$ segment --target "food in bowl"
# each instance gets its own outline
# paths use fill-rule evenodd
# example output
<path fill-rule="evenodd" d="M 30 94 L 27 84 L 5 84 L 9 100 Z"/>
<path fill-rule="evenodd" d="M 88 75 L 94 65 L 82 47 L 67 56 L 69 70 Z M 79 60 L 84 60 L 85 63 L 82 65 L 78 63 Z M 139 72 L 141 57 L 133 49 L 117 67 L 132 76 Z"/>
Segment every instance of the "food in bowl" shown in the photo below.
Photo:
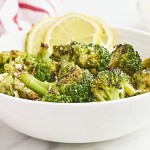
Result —
<path fill-rule="evenodd" d="M 110 53 L 108 50 L 99 44 L 89 44 L 74 42 L 69 43 L 71 44 L 63 45 L 55 45 L 53 48 L 53 53 L 49 56 L 48 45 L 46 44 L 41 44 L 41 49 L 36 57 L 33 55 L 26 52 L 22 52 L 17 50 L 8 51 L 4 51 L 0 53 L 1 74 L 0 75 L 0 92 L 8 95 L 22 98 L 36 100 L 40 101 L 55 102 L 71 103 L 92 102 L 96 102 L 120 99 L 145 93 L 150 91 L 149 83 L 150 84 L 149 80 L 150 76 L 149 69 L 149 57 L 142 62 L 141 58 L 137 51 L 135 51 L 131 45 L 127 44 L 120 44 L 115 47 L 114 51 Z M 143 69 L 141 68 L 143 63 Z"/>
<path fill-rule="evenodd" d="M 0 74 L 0 93 L 6 94 L 11 96 L 39 101 L 53 102 L 70 103 L 97 102 L 121 99 L 149 92 L 150 88 L 149 76 L 150 76 L 148 58 L 142 62 L 142 60 L 138 52 L 134 50 L 133 46 L 129 44 L 119 44 L 114 46 L 113 52 L 110 52 L 111 50 L 113 35 L 110 28 L 104 23 L 97 18 L 79 14 L 77 12 L 72 14 L 68 14 L 56 19 L 46 19 L 36 24 L 31 30 L 26 38 L 26 52 L 23 52 L 16 50 L 0 52 L 0 67 L 1 65 Z M 37 37 L 36 32 L 41 32 L 42 26 L 45 33 L 41 37 Z M 37 48 L 37 42 L 42 45 Z M 67 36 L 62 34 L 66 32 Z M 78 40 L 70 42 L 73 39 Z M 45 43 L 41 43 L 43 39 Z M 59 42 L 61 44 L 54 45 Z M 144 63 L 146 67 L 142 67 Z M 67 25 L 64 25 L 64 21 Z M 80 33 L 76 32 L 80 30 Z M 103 38 L 107 35 L 107 37 Z M 109 45 L 109 47 L 105 47 Z"/>

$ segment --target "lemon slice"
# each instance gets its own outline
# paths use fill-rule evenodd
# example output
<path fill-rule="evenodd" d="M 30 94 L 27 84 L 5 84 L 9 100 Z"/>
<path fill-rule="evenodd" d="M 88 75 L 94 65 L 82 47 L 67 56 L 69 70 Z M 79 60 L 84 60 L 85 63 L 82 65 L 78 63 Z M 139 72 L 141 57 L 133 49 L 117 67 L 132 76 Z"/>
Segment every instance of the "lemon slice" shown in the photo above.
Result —
<path fill-rule="evenodd" d="M 96 17 L 92 17 L 93 20 L 98 23 L 101 29 L 102 29 L 102 33 L 100 37 L 100 44 L 107 48 L 112 48 L 112 47 L 114 43 L 114 35 L 110 26 L 102 20 L 100 18 Z"/>
<path fill-rule="evenodd" d="M 48 30 L 47 30 L 44 42 L 45 43 L 49 45 L 51 50 L 54 45 L 63 44 L 68 44 L 72 41 L 75 41 L 83 43 L 98 43 L 102 32 L 101 26 L 100 26 L 94 21 L 89 17 L 85 15 L 77 13 L 71 13 L 63 16 L 56 20 L 50 25 Z"/>
<path fill-rule="evenodd" d="M 32 28 L 28 34 L 26 38 L 25 50 L 29 53 L 32 54 L 37 55 L 37 54 L 39 51 L 41 47 L 41 41 L 42 43 L 45 36 L 45 33 L 47 29 L 50 25 L 56 18 L 54 17 L 48 17 L 46 18 L 45 18 L 36 23 Z"/>

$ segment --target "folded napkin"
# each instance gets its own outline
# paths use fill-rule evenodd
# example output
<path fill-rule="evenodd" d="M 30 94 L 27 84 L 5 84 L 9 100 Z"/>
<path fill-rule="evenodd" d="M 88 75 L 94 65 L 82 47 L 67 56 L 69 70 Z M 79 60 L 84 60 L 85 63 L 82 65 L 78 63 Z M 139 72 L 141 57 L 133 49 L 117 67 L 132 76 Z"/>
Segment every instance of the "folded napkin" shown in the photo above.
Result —
<path fill-rule="evenodd" d="M 4 34 L 5 33 L 12 33 L 20 30 L 27 29 L 31 28 L 31 26 L 41 19 L 48 16 L 56 16 L 60 14 L 62 10 L 62 0 L 0 0 L 0 35 Z"/>

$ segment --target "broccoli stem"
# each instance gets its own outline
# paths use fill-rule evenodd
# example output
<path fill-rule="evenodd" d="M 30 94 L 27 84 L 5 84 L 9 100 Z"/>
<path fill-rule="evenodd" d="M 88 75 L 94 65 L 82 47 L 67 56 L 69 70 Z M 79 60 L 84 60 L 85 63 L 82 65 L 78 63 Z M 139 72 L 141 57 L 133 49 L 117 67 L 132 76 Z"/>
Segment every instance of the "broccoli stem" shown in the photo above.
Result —
<path fill-rule="evenodd" d="M 37 55 L 37 60 L 40 62 L 49 62 L 50 60 L 50 59 L 49 56 L 50 58 L 50 53 L 48 49 L 49 49 L 49 46 L 47 44 L 41 43 L 41 48 Z"/>
<path fill-rule="evenodd" d="M 137 91 L 133 88 L 134 87 L 129 84 L 125 84 L 124 87 L 125 92 L 130 96 L 133 96 L 136 92 Z"/>
<path fill-rule="evenodd" d="M 22 81 L 27 87 L 34 91 L 38 94 L 42 96 L 48 94 L 48 91 L 45 87 L 47 86 L 47 82 L 45 86 L 44 83 L 45 85 L 44 81 L 43 83 L 35 78 L 31 75 L 26 72 L 24 72 L 18 76 L 18 79 Z"/>
<path fill-rule="evenodd" d="M 119 90 L 117 89 L 112 89 L 108 90 L 108 89 L 105 91 L 107 96 L 106 99 L 109 100 L 115 100 L 120 99 Z"/>
<path fill-rule="evenodd" d="M 32 76 L 37 83 L 44 88 L 48 90 L 50 86 L 50 83 L 46 82 L 43 82 L 37 79 Z"/>

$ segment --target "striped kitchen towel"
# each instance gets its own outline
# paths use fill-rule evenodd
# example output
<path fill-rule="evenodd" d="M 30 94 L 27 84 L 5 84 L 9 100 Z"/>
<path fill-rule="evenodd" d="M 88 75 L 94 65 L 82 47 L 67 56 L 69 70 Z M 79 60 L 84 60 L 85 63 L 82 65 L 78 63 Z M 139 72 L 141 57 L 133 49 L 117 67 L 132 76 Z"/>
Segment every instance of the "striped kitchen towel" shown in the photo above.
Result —
<path fill-rule="evenodd" d="M 12 33 L 20 30 L 27 29 L 31 28 L 31 26 L 41 19 L 48 16 L 55 16 L 59 15 L 62 11 L 62 0 L 0 0 L 0 35 L 1 35 L 5 33 Z"/>

